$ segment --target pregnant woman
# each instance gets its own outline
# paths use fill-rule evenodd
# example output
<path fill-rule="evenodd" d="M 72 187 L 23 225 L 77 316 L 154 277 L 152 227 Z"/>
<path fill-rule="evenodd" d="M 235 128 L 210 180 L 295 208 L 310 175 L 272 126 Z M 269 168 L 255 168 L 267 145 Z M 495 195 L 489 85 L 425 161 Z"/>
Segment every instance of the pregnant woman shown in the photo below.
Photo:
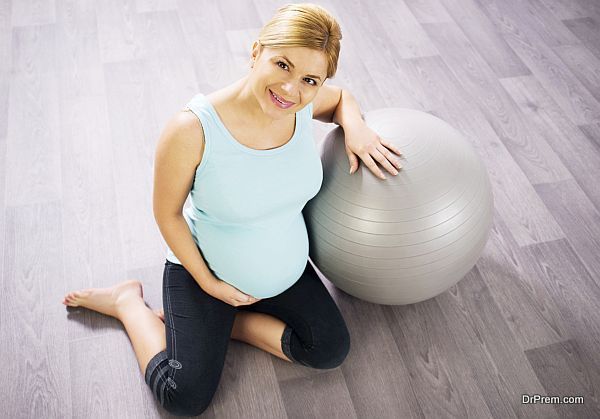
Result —
<path fill-rule="evenodd" d="M 163 310 L 154 312 L 144 304 L 141 281 L 128 280 L 109 288 L 86 289 L 66 294 L 63 305 L 80 306 L 120 319 L 127 331 L 145 380 L 162 406 L 171 414 L 193 416 L 202 413 L 210 404 L 220 379 L 230 338 L 256 346 L 284 360 L 317 369 L 335 368 L 341 364 L 350 350 L 350 336 L 340 311 L 308 261 L 308 237 L 302 214 L 303 205 L 320 191 L 323 171 L 312 133 L 312 118 L 343 125 L 351 171 L 358 169 L 357 155 L 377 176 L 384 177 L 373 158 L 395 175 L 399 162 L 386 147 L 400 153 L 365 125 L 356 101 L 346 90 L 322 84 L 336 73 L 341 36 L 339 24 L 324 8 L 311 4 L 299 4 L 282 6 L 253 43 L 251 72 L 242 79 L 209 95 L 196 94 L 182 111 L 173 116 L 162 132 L 156 149 L 153 198 L 154 216 L 168 247 L 163 276 Z M 192 206 L 182 209 L 189 193 Z"/>

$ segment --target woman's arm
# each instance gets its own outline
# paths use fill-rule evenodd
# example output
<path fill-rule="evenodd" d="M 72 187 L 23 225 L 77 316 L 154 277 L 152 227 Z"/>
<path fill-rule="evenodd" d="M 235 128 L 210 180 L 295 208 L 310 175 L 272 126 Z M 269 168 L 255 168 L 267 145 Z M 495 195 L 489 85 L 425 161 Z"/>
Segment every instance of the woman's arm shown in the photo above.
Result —
<path fill-rule="evenodd" d="M 344 88 L 338 103 L 333 114 L 333 122 L 343 127 L 345 139 L 345 150 L 349 160 L 350 174 L 354 173 L 358 169 L 359 163 L 359 157 L 374 174 L 382 179 L 386 179 L 382 170 L 377 166 L 376 161 L 380 163 L 386 170 L 396 176 L 402 167 L 399 158 L 393 155 L 395 152 L 399 157 L 403 153 L 389 140 L 382 138 L 366 124 L 361 113 L 358 103 L 352 94 Z"/>
<path fill-rule="evenodd" d="M 333 113 L 332 122 L 343 127 L 344 131 L 350 130 L 357 126 L 363 126 L 365 123 L 362 116 L 358 102 L 352 94 L 347 89 L 342 89 L 340 99 Z"/>
<path fill-rule="evenodd" d="M 185 201 L 191 189 L 197 167 L 201 161 L 204 148 L 204 135 L 201 123 L 195 115 L 190 112 L 178 112 L 166 125 L 161 135 L 156 148 L 154 171 L 153 209 L 155 220 L 164 239 L 171 250 L 200 286 L 205 290 L 214 283 L 218 281 L 212 274 L 198 249 L 188 225 L 183 216 L 182 212 Z"/>
<path fill-rule="evenodd" d="M 215 279 L 198 249 L 188 225 L 182 214 L 170 217 L 164 217 L 160 219 L 156 218 L 159 229 L 168 246 L 186 269 L 203 289 L 206 291 Z"/>

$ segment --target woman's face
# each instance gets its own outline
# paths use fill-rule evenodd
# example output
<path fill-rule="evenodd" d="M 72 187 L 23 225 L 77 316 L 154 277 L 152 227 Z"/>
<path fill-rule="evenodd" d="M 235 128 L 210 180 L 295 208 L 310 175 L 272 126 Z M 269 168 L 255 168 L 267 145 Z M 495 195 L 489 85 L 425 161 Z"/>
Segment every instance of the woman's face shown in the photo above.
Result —
<path fill-rule="evenodd" d="M 252 56 L 256 59 L 250 75 L 252 89 L 264 112 L 276 119 L 280 119 L 290 114 L 294 114 L 311 102 L 326 78 L 327 70 L 327 63 L 326 56 L 323 52 L 303 47 L 279 48 L 269 48 L 263 46 L 261 52 L 256 41 L 253 46 Z M 271 91 L 286 103 L 280 106 L 271 95 Z"/>

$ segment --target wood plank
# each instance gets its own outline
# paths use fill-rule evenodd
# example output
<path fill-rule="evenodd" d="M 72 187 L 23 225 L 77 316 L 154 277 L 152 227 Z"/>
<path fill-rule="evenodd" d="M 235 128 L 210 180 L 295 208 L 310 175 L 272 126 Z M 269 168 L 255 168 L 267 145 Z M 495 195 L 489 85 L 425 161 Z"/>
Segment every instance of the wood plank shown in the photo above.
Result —
<path fill-rule="evenodd" d="M 534 277 L 546 287 L 560 313 L 561 321 L 568 331 L 568 338 L 576 340 L 580 347 L 580 353 L 592 362 L 588 365 L 595 370 L 590 373 L 594 383 L 591 387 L 597 389 L 600 385 L 600 361 L 597 355 L 600 350 L 600 313 L 599 309 L 600 289 L 596 282 L 596 277 L 588 271 L 571 244 L 567 239 L 538 244 L 522 248 L 516 255 L 518 261 L 528 276 Z"/>
<path fill-rule="evenodd" d="M 235 68 L 235 63 L 231 55 L 232 50 L 228 42 L 227 32 L 222 29 L 227 23 L 227 17 L 222 15 L 217 2 L 204 1 L 201 8 L 194 2 L 178 3 L 179 19 L 187 45 L 185 53 L 190 55 L 194 67 L 195 77 L 191 81 L 196 81 L 199 89 L 193 92 L 209 93 L 222 88 L 236 80 L 236 75 L 239 70 Z M 275 11 L 274 7 L 267 7 L 264 12 L 269 12 L 270 16 L 264 19 L 265 24 Z M 245 45 L 247 52 L 247 62 L 250 63 L 250 53 L 252 44 Z M 250 7 L 254 8 L 253 2 L 249 2 Z M 258 27 L 255 34 L 258 35 Z M 246 72 L 249 67 L 245 66 Z"/>
<path fill-rule="evenodd" d="M 3 234 L 5 230 L 5 203 L 6 191 L 5 187 L 6 183 L 7 169 L 5 164 L 7 152 L 7 136 L 9 105 L 9 77 L 12 66 L 12 55 L 11 51 L 12 41 L 12 30 L 10 22 L 11 14 L 11 2 L 0 2 L 0 161 L 3 162 L 0 166 L 0 234 Z M 3 240 L 0 246 L 0 272 L 3 272 L 4 260 L 4 250 L 7 243 Z"/>
<path fill-rule="evenodd" d="M 522 112 L 526 115 L 530 122 L 549 144 L 580 186 L 584 190 L 591 201 L 600 209 L 600 190 L 597 186 L 597 181 L 600 177 L 600 147 L 595 147 L 593 143 L 584 134 L 585 130 L 573 124 L 564 114 L 560 108 L 548 93 L 532 75 L 518 78 L 502 79 L 501 83 Z"/>
<path fill-rule="evenodd" d="M 536 263 L 535 259 L 522 261 L 520 248 L 511 236 L 510 232 L 501 217 L 494 217 L 494 223 L 487 243 L 477 265 L 483 279 L 499 309 L 502 313 L 503 319 L 510 329 L 520 347 L 525 350 L 548 345 L 570 338 L 570 330 L 562 320 L 560 311 L 540 276 L 533 274 L 525 269 L 524 264 Z"/>
<path fill-rule="evenodd" d="M 96 2 L 89 0 L 68 3 L 59 1 L 56 8 L 56 45 L 61 46 L 55 52 L 55 57 L 60 95 L 67 104 L 71 98 L 83 96 L 99 96 L 104 94 L 104 75 L 102 70 L 99 46 L 97 40 L 97 17 Z M 79 111 L 84 113 L 83 108 Z"/>
<path fill-rule="evenodd" d="M 493 22 L 487 16 L 476 1 L 472 0 L 465 0 L 461 3 L 461 7 L 456 7 L 456 3 L 449 0 L 440 0 L 447 10 L 453 17 L 453 21 L 449 22 L 458 25 L 471 45 L 476 49 L 477 53 L 484 59 L 495 74 L 499 77 L 507 77 L 519 75 L 531 74 L 530 70 L 515 53 L 501 36 Z"/>
<path fill-rule="evenodd" d="M 97 7 L 97 41 L 99 45 L 100 55 L 102 64 L 134 59 L 140 59 L 144 57 L 146 47 L 144 43 L 140 43 L 140 37 L 138 33 L 142 28 L 140 24 L 140 18 L 137 17 L 135 0 L 109 0 L 104 3 L 102 7 Z"/>
<path fill-rule="evenodd" d="M 566 380 L 569 376 L 582 384 L 575 392 L 570 382 L 549 383 L 550 371 L 536 371 L 547 391 L 543 394 L 584 395 L 586 405 L 597 406 L 600 400 L 597 390 L 600 386 L 600 363 L 597 355 L 600 350 L 600 288 L 597 283 L 597 275 L 591 274 L 571 244 L 572 240 L 558 240 L 558 241 L 539 244 L 522 248 L 517 255 L 520 264 L 530 276 L 538 278 L 547 288 L 560 311 L 562 321 L 569 331 L 570 341 L 576 343 L 577 360 L 572 360 L 579 371 L 574 375 L 562 361 L 555 368 L 563 368 L 562 372 Z M 537 360 L 532 363 L 535 369 L 540 360 L 541 355 L 534 355 L 533 359 Z M 560 356 L 572 358 L 572 355 L 563 354 L 561 348 L 557 346 Z M 546 361 L 546 365 L 552 365 L 554 357 L 550 355 Z M 583 364 L 585 372 L 578 368 L 578 364 Z M 541 354 L 548 354 L 544 349 Z"/>
<path fill-rule="evenodd" d="M 528 0 L 526 3 L 518 0 L 504 0 L 502 5 L 495 3 L 495 0 L 477 0 L 483 5 L 483 9 L 497 24 L 499 31 L 505 35 L 517 36 L 516 32 L 520 32 L 518 36 L 522 36 L 532 42 L 540 42 L 541 45 L 553 48 L 553 47 L 566 45 L 575 45 L 579 44 L 579 40 L 565 25 L 562 20 L 556 17 L 544 4 L 542 0 Z M 507 20 L 501 21 L 495 19 L 501 16 Z"/>
<path fill-rule="evenodd" d="M 7 135 L 9 91 L 9 81 L 12 65 L 12 41 L 11 14 L 11 2 L 0 2 L 0 139 L 5 139 Z"/>
<path fill-rule="evenodd" d="M 156 143 L 163 128 L 169 119 L 185 105 L 199 90 L 194 65 L 194 55 L 187 53 L 194 49 L 189 45 L 181 25 L 178 12 L 173 10 L 137 14 L 135 19 L 140 29 L 135 32 L 135 36 L 139 37 L 138 42 L 143 45 L 144 70 L 136 79 L 148 86 L 149 96 L 147 106 L 155 116 L 155 122 L 147 127 L 153 130 L 152 134 L 146 137 L 148 146 Z"/>
<path fill-rule="evenodd" d="M 593 18 L 597 21 L 600 21 L 600 4 L 595 0 L 574 0 L 575 8 L 579 9 L 584 11 L 585 15 Z"/>
<path fill-rule="evenodd" d="M 393 107 L 405 107 L 422 110 L 425 94 L 421 86 L 415 84 L 412 75 L 406 72 L 401 60 L 389 46 L 392 42 L 391 38 L 397 36 L 386 31 L 373 31 L 368 38 L 362 35 L 364 25 L 360 21 L 346 20 L 342 42 L 346 41 L 354 47 L 350 48 L 341 48 L 338 66 L 338 73 L 331 83 L 349 89 L 358 101 L 363 111 L 380 108 L 386 105 Z"/>
<path fill-rule="evenodd" d="M 114 412 L 119 412 L 119 417 L 136 418 L 147 418 L 144 411 L 138 407 L 142 404 L 142 393 L 149 393 L 152 399 L 150 388 L 145 384 L 125 330 L 122 326 L 120 331 L 93 337 L 74 340 L 69 343 L 71 380 L 70 392 L 73 400 L 71 408 L 77 417 L 88 418 L 106 418 L 114 416 Z M 117 352 L 120 356 L 106 356 Z M 98 312 L 93 315 L 107 317 Z"/>
<path fill-rule="evenodd" d="M 0 165 L 0 208 L 3 210 L 0 210 L 0 234 L 2 234 L 3 239 L 0 243 L 0 276 L 1 274 L 0 281 L 3 281 L 4 263 L 4 257 L 7 247 L 13 245 L 7 241 L 4 237 L 6 229 L 5 191 L 6 167 L 5 165 Z M 0 160 L 4 160 L 6 153 L 6 138 L 0 138 Z M 2 321 L 2 317 L 0 317 L 0 324 Z"/>
<path fill-rule="evenodd" d="M 137 13 L 144 13 L 149 12 L 160 11 L 177 10 L 177 4 L 176 0 L 136 0 L 135 9 Z"/>
<path fill-rule="evenodd" d="M 105 64 L 107 114 L 109 143 L 112 145 L 113 177 L 118 205 L 118 216 L 116 220 L 118 226 L 126 269 L 135 269 L 150 266 L 165 258 L 165 249 L 160 242 L 160 235 L 152 210 L 152 176 L 151 163 L 153 158 L 158 129 L 154 113 L 147 104 L 151 102 L 153 89 L 151 82 L 145 78 L 144 73 L 147 61 L 143 60 L 136 60 Z M 130 118 L 123 118 L 122 115 L 130 115 Z"/>
<path fill-rule="evenodd" d="M 245 8 L 239 7 L 239 1 L 235 0 L 221 0 L 223 1 L 215 2 L 217 10 L 218 16 L 226 17 L 223 21 L 225 26 L 219 29 L 227 31 L 244 29 L 252 27 L 261 27 L 262 23 L 255 6 L 253 2 L 248 2 Z"/>
<path fill-rule="evenodd" d="M 64 261 L 65 277 L 60 284 L 61 288 L 51 296 L 54 304 L 58 305 L 68 291 L 90 287 L 108 287 L 126 279 L 126 263 L 120 238 L 118 206 L 115 184 L 113 179 L 114 163 L 111 149 L 105 145 L 110 137 L 105 96 L 84 96 L 62 99 L 63 106 L 61 114 L 62 178 L 62 210 L 64 222 L 63 230 L 64 238 L 63 248 L 67 257 Z M 69 335 L 72 340 L 94 336 L 106 331 L 113 332 L 119 328 L 119 322 L 106 316 L 98 316 L 84 309 L 79 322 L 69 322 Z M 94 197 L 90 199 L 81 199 L 85 196 Z"/>
<path fill-rule="evenodd" d="M 346 418 L 350 419 L 359 417 L 354 410 L 353 403 L 359 404 L 363 401 L 359 399 L 352 399 L 344 382 L 344 376 L 341 369 L 337 368 L 330 372 L 326 372 L 312 376 L 282 381 L 280 386 L 285 402 L 287 417 L 322 418 Z"/>
<path fill-rule="evenodd" d="M 571 180 L 551 184 L 535 185 L 536 190 L 565 233 L 572 246 L 596 282 L 600 286 L 600 249 L 600 214 L 576 182 Z"/>
<path fill-rule="evenodd" d="M 551 418 L 558 417 L 553 407 L 549 405 L 521 405 L 521 395 L 531 392 L 542 392 L 543 388 L 523 353 L 509 327 L 502 319 L 502 314 L 488 287 L 482 279 L 479 270 L 476 266 L 460 281 L 446 292 L 435 297 L 442 311 L 448 328 L 468 363 L 469 368 L 462 374 L 472 374 L 493 417 L 538 417 Z"/>
<path fill-rule="evenodd" d="M 563 20 L 564 24 L 568 27 L 570 31 L 574 33 L 577 37 L 596 57 L 600 59 L 600 23 L 592 18 L 588 17 L 583 18 Z"/>
<path fill-rule="evenodd" d="M 596 58 L 585 46 L 576 45 L 566 46 L 555 47 L 554 50 L 575 75 L 579 80 L 596 100 L 600 101 L 600 59 Z"/>
<path fill-rule="evenodd" d="M 579 124 L 600 121 L 600 104 L 585 88 L 562 61 L 535 31 L 529 25 L 521 21 L 521 13 L 517 13 L 514 4 L 508 4 L 504 1 L 490 0 L 478 0 L 490 17 L 497 25 L 507 42 L 549 93 L 574 123 Z"/>
<path fill-rule="evenodd" d="M 566 168 L 538 132 L 530 128 L 528 121 L 514 106 L 510 98 L 504 90 L 487 64 L 471 46 L 458 27 L 453 24 L 426 24 L 425 28 L 438 47 L 444 51 L 442 57 L 453 74 L 459 81 L 464 89 L 470 92 L 483 114 L 524 172 L 532 183 L 541 183 L 554 181 L 570 178 L 570 174 Z"/>
<path fill-rule="evenodd" d="M 584 7 L 582 7 L 577 1 L 569 0 L 540 0 L 543 5 L 549 10 L 559 19 L 563 20 L 565 19 L 584 18 L 590 15 L 589 14 Z"/>
<path fill-rule="evenodd" d="M 594 371 L 591 365 L 583 358 L 579 352 L 577 340 L 564 341 L 543 348 L 533 349 L 525 352 L 528 358 L 546 391 L 542 396 L 574 397 L 583 396 L 583 402 L 566 401 L 566 404 L 555 403 L 555 407 L 561 418 L 591 418 L 600 416 L 600 404 L 597 397 L 593 397 L 595 392 L 589 374 Z"/>
<path fill-rule="evenodd" d="M 13 57 L 13 67 L 9 81 L 10 87 L 6 155 L 6 205 L 16 206 L 60 200 L 61 192 L 61 173 L 59 127 L 59 95 L 54 54 L 56 55 L 55 28 L 52 24 L 38 26 L 15 28 L 13 32 L 13 45 L 20 45 Z"/>
<path fill-rule="evenodd" d="M 48 293 L 64 284 L 62 280 L 63 267 L 61 207 L 57 201 L 6 208 L 6 224 L 3 237 L 9 245 L 5 246 L 3 270 L 0 279 L 0 342 L 0 355 L 6 363 L 3 372 L 4 387 L 0 395 L 0 404 L 3 410 L 3 417 L 69 417 L 71 412 L 72 395 L 68 390 L 72 372 L 69 367 L 69 353 L 67 332 L 68 320 L 59 304 L 49 298 Z"/>
<path fill-rule="evenodd" d="M 386 32 L 395 55 L 400 58 L 411 58 L 435 55 L 439 53 L 436 47 L 427 36 L 421 26 L 405 3 L 392 0 L 381 0 L 379 5 L 386 13 L 373 13 L 375 8 L 362 8 L 365 18 L 369 18 L 369 25 L 373 28 L 377 28 L 377 32 Z M 349 6 L 357 10 L 361 9 L 359 0 L 353 0 Z"/>
<path fill-rule="evenodd" d="M 437 0 L 405 0 L 404 2 L 419 23 L 431 23 L 448 22 L 452 21 L 452 17 L 448 13 L 443 5 Z"/>
<path fill-rule="evenodd" d="M 25 1 L 11 2 L 10 1 L 12 10 L 11 17 L 11 25 L 14 27 L 22 27 L 53 24 L 56 22 L 55 9 L 55 4 L 53 1 L 41 2 L 30 0 Z"/>
<path fill-rule="evenodd" d="M 474 417 L 479 418 L 498 417 L 499 412 L 490 407 L 485 392 L 479 385 L 478 377 L 470 369 L 471 357 L 468 346 L 455 340 L 456 334 L 440 309 L 437 297 L 418 304 L 390 307 L 384 311 L 389 326 L 404 364 L 408 370 L 411 389 L 418 395 L 417 399 L 425 417 Z M 506 412 L 502 408 L 500 412 Z"/>
<path fill-rule="evenodd" d="M 583 125 L 579 126 L 581 130 L 588 139 L 593 146 L 600 152 L 600 124 L 591 124 L 587 125 Z M 597 205 L 597 209 L 600 210 L 600 206 Z"/>
<path fill-rule="evenodd" d="M 231 416 L 236 417 L 286 417 L 287 400 L 280 387 L 277 372 L 277 367 L 284 369 L 282 364 L 290 365 L 289 363 L 246 343 L 237 341 L 231 341 L 227 353 L 220 383 L 213 400 L 211 412 L 217 417 Z"/>

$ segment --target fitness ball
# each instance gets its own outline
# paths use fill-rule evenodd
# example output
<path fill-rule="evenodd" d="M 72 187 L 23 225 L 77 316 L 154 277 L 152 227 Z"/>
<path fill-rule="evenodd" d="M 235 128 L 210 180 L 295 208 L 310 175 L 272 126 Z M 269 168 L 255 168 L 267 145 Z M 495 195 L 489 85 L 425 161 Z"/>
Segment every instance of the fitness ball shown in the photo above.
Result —
<path fill-rule="evenodd" d="M 318 194 L 306 204 L 303 213 L 309 237 L 309 256 L 317 268 L 338 288 L 359 299 L 383 305 L 401 305 L 419 302 L 436 296 L 458 282 L 476 263 L 488 239 L 493 213 L 493 198 L 490 181 L 482 161 L 471 146 L 456 129 L 441 119 L 425 112 L 402 108 L 384 108 L 368 112 L 363 115 L 366 124 L 382 138 L 389 140 L 400 149 L 402 168 L 396 177 L 381 167 L 388 179 L 382 180 L 375 176 L 359 158 L 359 169 L 350 176 L 348 158 L 345 152 L 344 131 L 338 126 L 328 134 L 322 144 L 323 183 Z"/>

